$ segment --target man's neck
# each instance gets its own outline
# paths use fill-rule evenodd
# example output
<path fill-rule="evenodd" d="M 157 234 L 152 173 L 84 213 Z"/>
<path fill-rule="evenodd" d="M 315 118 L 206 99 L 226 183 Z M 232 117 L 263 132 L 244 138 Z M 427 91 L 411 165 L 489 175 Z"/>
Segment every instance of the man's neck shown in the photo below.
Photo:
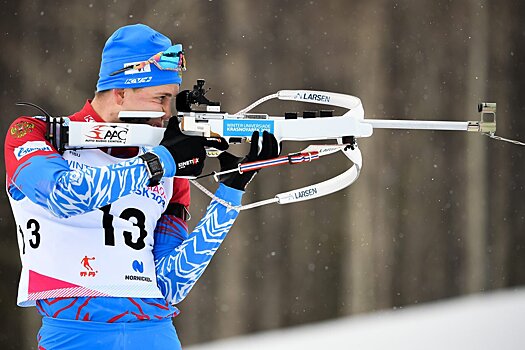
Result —
<path fill-rule="evenodd" d="M 112 103 L 108 100 L 107 96 L 95 96 L 91 102 L 91 106 L 100 117 L 106 122 L 120 122 L 118 115 L 118 111 L 114 107 Z"/>

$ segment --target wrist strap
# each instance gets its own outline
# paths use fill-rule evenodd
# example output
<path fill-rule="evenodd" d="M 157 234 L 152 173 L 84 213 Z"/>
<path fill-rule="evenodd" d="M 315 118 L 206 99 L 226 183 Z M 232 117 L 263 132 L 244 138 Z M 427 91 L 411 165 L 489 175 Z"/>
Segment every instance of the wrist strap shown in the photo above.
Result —
<path fill-rule="evenodd" d="M 150 180 L 147 187 L 153 187 L 158 185 L 164 174 L 164 170 L 160 161 L 159 157 L 153 153 L 148 152 L 138 156 L 143 160 L 149 175 Z"/>

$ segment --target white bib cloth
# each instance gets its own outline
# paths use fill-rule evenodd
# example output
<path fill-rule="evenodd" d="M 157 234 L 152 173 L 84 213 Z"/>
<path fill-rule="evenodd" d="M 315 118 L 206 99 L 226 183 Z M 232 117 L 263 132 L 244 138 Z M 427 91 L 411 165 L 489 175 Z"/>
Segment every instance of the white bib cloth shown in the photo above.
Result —
<path fill-rule="evenodd" d="M 68 218 L 58 218 L 26 197 L 17 201 L 9 197 L 16 222 L 22 269 L 17 302 L 19 306 L 33 306 L 35 300 L 62 297 L 76 297 L 97 296 L 159 298 L 164 297 L 157 286 L 153 254 L 154 232 L 157 222 L 171 199 L 173 180 L 164 178 L 158 186 L 152 188 L 146 187 L 131 194 L 122 197 L 113 203 L 102 208 Z M 80 169 L 86 164 L 90 166 L 104 166 L 122 161 L 99 150 L 83 150 L 81 151 L 66 151 L 63 156 L 68 162 L 71 168 Z"/>

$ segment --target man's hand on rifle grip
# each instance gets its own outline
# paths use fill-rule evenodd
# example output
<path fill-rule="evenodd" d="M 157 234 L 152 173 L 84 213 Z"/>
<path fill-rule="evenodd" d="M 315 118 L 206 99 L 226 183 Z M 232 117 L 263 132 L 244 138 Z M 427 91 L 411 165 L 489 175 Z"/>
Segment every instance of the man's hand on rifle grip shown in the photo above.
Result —
<path fill-rule="evenodd" d="M 274 135 L 263 130 L 262 145 L 259 151 L 259 131 L 254 131 L 251 138 L 251 144 L 249 153 L 243 158 L 236 157 L 230 153 L 226 152 L 221 153 L 218 158 L 220 162 L 221 171 L 224 171 L 237 168 L 239 164 L 256 161 L 264 160 L 274 158 L 279 155 L 279 145 Z M 249 171 L 244 173 L 234 172 L 219 176 L 220 182 L 230 187 L 244 191 L 249 183 L 259 171 Z"/>
<path fill-rule="evenodd" d="M 169 122 L 164 134 L 163 138 L 159 144 L 166 147 L 172 156 L 176 164 L 176 176 L 197 176 L 201 174 L 206 156 L 206 152 L 205 147 L 212 147 L 221 151 L 227 150 L 229 146 L 225 139 L 221 137 L 216 137 L 188 136 L 182 133 L 180 129 L 177 117 L 172 117 Z"/>

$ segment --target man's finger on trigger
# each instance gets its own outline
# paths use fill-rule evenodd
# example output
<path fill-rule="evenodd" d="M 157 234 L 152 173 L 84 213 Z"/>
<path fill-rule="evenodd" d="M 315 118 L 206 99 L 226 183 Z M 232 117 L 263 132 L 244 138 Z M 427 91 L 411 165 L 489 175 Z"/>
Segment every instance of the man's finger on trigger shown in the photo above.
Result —
<path fill-rule="evenodd" d="M 264 159 L 268 158 L 267 155 L 271 152 L 270 148 L 271 146 L 268 141 L 269 141 L 268 137 L 268 133 L 267 131 L 263 131 L 261 145 L 260 151 L 258 155 L 258 159 Z"/>
<path fill-rule="evenodd" d="M 269 133 L 270 141 L 270 142 L 272 146 L 272 151 L 270 155 L 270 158 L 276 157 L 278 156 L 280 152 L 279 148 L 279 144 L 277 141 L 277 140 L 273 134 Z"/>
<path fill-rule="evenodd" d="M 263 142 L 262 140 L 263 145 L 259 158 L 264 159 L 268 159 L 274 157 L 277 152 L 277 143 L 274 136 L 266 131 L 264 131 L 263 134 Z"/>
<path fill-rule="evenodd" d="M 250 141 L 250 145 L 249 156 L 254 159 L 258 155 L 259 151 L 259 133 L 258 131 L 254 131 L 252 134 L 251 140 Z"/>

